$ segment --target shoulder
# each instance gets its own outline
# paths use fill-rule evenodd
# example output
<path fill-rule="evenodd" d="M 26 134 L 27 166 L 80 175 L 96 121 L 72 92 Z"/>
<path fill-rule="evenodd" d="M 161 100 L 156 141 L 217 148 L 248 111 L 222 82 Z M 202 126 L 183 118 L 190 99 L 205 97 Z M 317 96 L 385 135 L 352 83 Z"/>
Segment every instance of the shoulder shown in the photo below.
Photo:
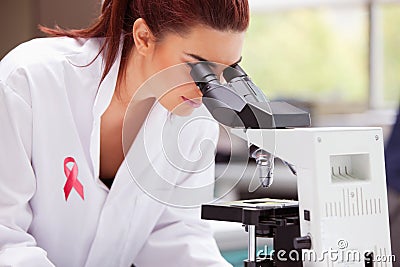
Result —
<path fill-rule="evenodd" d="M 44 65 L 50 63 L 62 62 L 67 56 L 75 54 L 81 53 L 89 39 L 76 39 L 65 37 L 55 37 L 53 38 L 37 38 L 21 44 L 16 47 L 12 50 L 1 60 L 0 67 L 0 78 L 3 80 L 17 69 L 37 67 L 39 65 Z"/>
<path fill-rule="evenodd" d="M 0 62 L 0 81 L 15 90 L 25 98 L 27 93 L 26 90 L 32 85 L 45 80 L 50 83 L 53 80 L 62 79 L 65 72 L 65 67 L 69 65 L 72 69 L 73 65 L 70 59 L 78 56 L 88 64 L 95 58 L 100 48 L 99 39 L 76 39 L 65 37 L 54 37 L 52 38 L 40 38 L 31 40 L 21 44 L 8 53 Z"/>

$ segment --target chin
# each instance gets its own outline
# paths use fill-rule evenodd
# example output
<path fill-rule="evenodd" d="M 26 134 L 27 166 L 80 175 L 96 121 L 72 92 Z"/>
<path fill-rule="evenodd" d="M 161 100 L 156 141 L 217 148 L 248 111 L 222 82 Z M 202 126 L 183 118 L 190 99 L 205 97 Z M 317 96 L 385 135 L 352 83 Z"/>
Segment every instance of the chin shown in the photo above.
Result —
<path fill-rule="evenodd" d="M 186 107 L 178 107 L 172 110 L 169 110 L 171 113 L 175 115 L 185 117 L 183 116 L 188 116 L 192 114 L 194 110 L 194 108 Z"/>
<path fill-rule="evenodd" d="M 168 102 L 169 101 L 164 101 L 164 99 L 162 99 L 159 101 L 162 106 L 170 112 L 175 115 L 185 117 L 183 116 L 188 116 L 192 114 L 195 108 L 183 102 L 177 103 L 179 104 Z"/>

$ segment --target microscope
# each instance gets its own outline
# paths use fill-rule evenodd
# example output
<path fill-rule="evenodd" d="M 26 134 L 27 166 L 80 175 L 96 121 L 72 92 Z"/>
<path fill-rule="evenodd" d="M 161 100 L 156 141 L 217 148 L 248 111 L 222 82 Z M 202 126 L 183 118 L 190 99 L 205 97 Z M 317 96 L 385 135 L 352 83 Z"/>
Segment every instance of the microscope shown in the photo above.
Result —
<path fill-rule="evenodd" d="M 365 266 L 391 266 L 394 259 L 391 253 L 386 186 L 382 129 L 373 127 L 311 128 L 310 114 L 284 102 L 268 101 L 262 92 L 251 80 L 242 68 L 237 64 L 225 69 L 222 74 L 226 84 L 220 81 L 207 61 L 190 64 L 192 78 L 203 94 L 203 102 L 214 118 L 219 122 L 231 128 L 232 133 L 247 141 L 249 146 L 249 156 L 255 159 L 261 186 L 268 188 L 273 181 L 274 165 L 274 158 L 280 158 L 297 177 L 298 201 L 282 199 L 255 199 L 202 205 L 202 219 L 242 223 L 248 235 L 248 258 L 243 262 L 246 267 L 295 267 L 325 266 L 330 267 Z M 273 238 L 273 250 L 257 252 L 257 238 Z"/>

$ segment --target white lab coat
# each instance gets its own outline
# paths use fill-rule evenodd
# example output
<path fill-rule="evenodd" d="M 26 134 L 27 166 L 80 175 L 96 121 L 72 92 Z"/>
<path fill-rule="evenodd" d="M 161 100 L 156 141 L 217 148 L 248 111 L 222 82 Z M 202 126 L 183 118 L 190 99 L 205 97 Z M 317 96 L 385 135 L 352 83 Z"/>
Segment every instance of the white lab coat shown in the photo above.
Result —
<path fill-rule="evenodd" d="M 102 39 L 78 40 L 67 38 L 45 38 L 33 40 L 19 46 L 6 56 L 0 63 L 0 252 L 0 266 L 75 266 L 120 266 L 129 267 L 133 263 L 137 266 L 230 266 L 221 256 L 206 222 L 199 219 L 199 208 L 176 208 L 177 205 L 195 205 L 202 201 L 198 197 L 211 197 L 214 165 L 201 163 L 199 146 L 206 139 L 216 143 L 218 128 L 214 121 L 205 119 L 195 120 L 191 127 L 178 131 L 187 119 L 171 115 L 160 104 L 156 104 L 147 121 L 147 126 L 142 128 L 118 171 L 110 191 L 99 179 L 100 117 L 110 103 L 115 86 L 120 58 L 115 63 L 103 82 L 99 85 L 103 67 L 101 54 L 90 66 L 82 67 L 93 59 L 98 52 Z M 63 190 L 67 179 L 63 166 L 65 157 L 74 157 L 78 170 L 78 179 L 84 187 L 84 200 L 73 187 L 66 201 Z M 184 162 L 178 168 L 165 150 L 177 149 Z M 193 113 L 209 118 L 209 114 L 202 106 Z M 203 155 L 213 155 L 213 146 L 204 146 Z M 196 169 L 196 160 L 204 167 Z"/>

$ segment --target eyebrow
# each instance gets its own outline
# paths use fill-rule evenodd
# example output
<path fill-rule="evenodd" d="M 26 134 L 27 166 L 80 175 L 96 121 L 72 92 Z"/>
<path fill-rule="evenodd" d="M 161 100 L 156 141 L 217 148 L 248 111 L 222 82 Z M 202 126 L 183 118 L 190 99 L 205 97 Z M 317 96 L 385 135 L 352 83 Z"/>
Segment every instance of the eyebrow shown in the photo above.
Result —
<path fill-rule="evenodd" d="M 206 59 L 203 58 L 203 57 L 193 54 L 187 53 L 185 54 L 197 60 L 202 61 L 211 62 L 209 63 L 215 66 L 216 64 Z M 241 62 L 242 58 L 241 56 L 238 60 L 234 63 L 228 66 L 232 67 L 236 65 Z"/>

